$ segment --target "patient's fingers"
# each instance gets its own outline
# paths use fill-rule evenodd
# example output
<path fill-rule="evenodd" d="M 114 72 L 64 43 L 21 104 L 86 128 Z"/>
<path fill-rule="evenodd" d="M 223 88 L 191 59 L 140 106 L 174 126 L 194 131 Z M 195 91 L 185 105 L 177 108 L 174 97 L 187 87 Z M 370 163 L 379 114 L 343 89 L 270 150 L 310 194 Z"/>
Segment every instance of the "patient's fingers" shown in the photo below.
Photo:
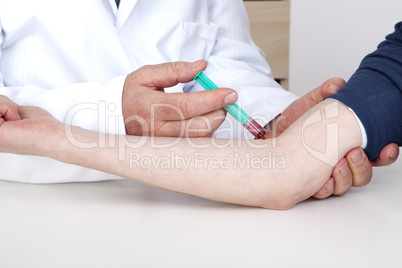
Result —
<path fill-rule="evenodd" d="M 13 121 L 20 120 L 20 118 L 17 107 L 17 104 L 10 100 L 8 97 L 0 95 L 0 119 L 2 119 L 2 123 L 4 121 Z"/>

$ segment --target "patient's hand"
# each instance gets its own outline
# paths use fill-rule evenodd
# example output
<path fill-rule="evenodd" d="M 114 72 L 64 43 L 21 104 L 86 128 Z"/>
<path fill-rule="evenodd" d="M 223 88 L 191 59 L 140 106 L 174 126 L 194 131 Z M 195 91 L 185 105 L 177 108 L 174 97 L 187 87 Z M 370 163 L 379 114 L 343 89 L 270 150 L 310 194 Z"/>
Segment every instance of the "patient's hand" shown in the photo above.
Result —
<path fill-rule="evenodd" d="M 0 152 L 6 153 L 23 154 L 46 156 L 53 157 L 52 148 L 58 142 L 57 140 L 62 138 L 64 133 L 64 125 L 53 117 L 46 111 L 37 107 L 19 106 L 4 96 L 0 96 Z"/>
<path fill-rule="evenodd" d="M 6 121 L 13 121 L 20 120 L 20 117 L 18 111 L 17 105 L 8 98 L 5 96 L 0 95 L 0 125 Z"/>
<path fill-rule="evenodd" d="M 384 166 L 392 164 L 397 160 L 399 153 L 399 148 L 397 144 L 388 144 L 381 152 L 378 158 L 370 162 L 367 157 L 362 148 L 356 148 L 348 152 L 344 158 L 340 160 L 334 168 L 331 176 L 318 192 L 313 196 L 320 199 L 335 195 L 343 195 L 353 186 L 359 187 L 367 185 L 370 181 L 372 177 L 372 166 Z M 326 97 L 335 93 L 344 86 L 345 82 L 342 78 L 332 78 L 294 102 L 279 116 L 267 125 L 270 131 L 267 135 L 268 138 L 277 137 L 283 132 L 294 122 L 309 109 L 320 102 Z"/>

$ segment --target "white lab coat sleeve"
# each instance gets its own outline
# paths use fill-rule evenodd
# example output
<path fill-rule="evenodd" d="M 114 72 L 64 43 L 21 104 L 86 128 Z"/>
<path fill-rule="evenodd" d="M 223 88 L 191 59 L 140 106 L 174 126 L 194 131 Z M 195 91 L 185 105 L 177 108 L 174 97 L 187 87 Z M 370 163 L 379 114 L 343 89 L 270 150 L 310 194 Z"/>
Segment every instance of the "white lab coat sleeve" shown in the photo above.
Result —
<path fill-rule="evenodd" d="M 221 1 L 210 1 L 210 24 L 218 27 L 215 44 L 208 59 L 208 66 L 205 72 L 219 87 L 229 87 L 235 89 L 238 93 L 239 98 L 238 103 L 247 113 L 263 126 L 284 110 L 290 103 L 297 99 L 297 96 L 283 89 L 274 79 L 270 68 L 265 59 L 263 52 L 255 45 L 250 36 L 248 17 L 242 0 L 223 0 Z M 219 138 L 253 138 L 253 136 L 247 131 L 232 117 L 228 115 L 227 119 L 223 125 L 216 131 L 215 136 Z M 202 90 L 198 84 L 194 84 L 190 91 Z"/>
<path fill-rule="evenodd" d="M 124 120 L 122 114 L 122 92 L 125 76 L 121 76 L 112 79 L 105 84 L 97 83 L 76 83 L 57 88 L 49 89 L 31 85 L 20 87 L 8 87 L 2 84 L 0 88 L 0 94 L 5 95 L 20 105 L 25 105 L 41 107 L 50 112 L 56 119 L 69 125 L 73 125 L 96 131 L 118 134 L 125 134 Z"/>
<path fill-rule="evenodd" d="M 0 94 L 5 95 L 20 105 L 29 105 L 42 107 L 47 110 L 59 120 L 69 125 L 75 125 L 94 130 L 104 132 L 121 134 L 125 134 L 124 122 L 121 113 L 121 97 L 124 80 L 122 76 L 113 79 L 103 86 L 97 83 L 81 83 L 69 85 L 64 87 L 51 90 L 32 86 L 20 87 L 0 87 Z M 33 156 L 26 156 L 7 154 L 0 154 L 0 160 L 1 166 L 0 179 L 14 181 L 34 183 L 56 183 L 76 181 L 82 182 L 87 181 L 94 181 L 116 179 L 121 179 L 112 175 L 72 165 L 65 164 L 51 159 Z"/>
<path fill-rule="evenodd" d="M 59 120 L 67 123 L 98 131 L 104 132 L 124 134 L 124 123 L 121 114 L 121 90 L 124 80 L 121 76 L 113 79 L 105 85 L 101 85 L 97 83 L 81 83 L 51 90 L 32 86 L 20 87 L 0 87 L 0 93 L 7 96 L 14 101 L 21 105 L 26 105 L 39 106 L 47 110 Z M 34 183 L 59 183 L 75 181 L 81 182 L 117 179 L 122 178 L 108 174 L 72 165 L 65 164 L 52 159 L 33 156 L 27 156 L 7 154 L 0 154 L 0 160 L 1 166 L 0 179 L 14 181 Z"/>
<path fill-rule="evenodd" d="M 85 57 L 84 53 L 79 49 L 74 53 L 74 41 L 67 42 L 58 35 L 53 37 L 47 36 L 52 33 L 58 33 L 63 30 L 56 31 L 51 27 L 40 26 L 36 27 L 26 27 L 21 25 L 29 24 L 29 20 L 23 16 L 13 21 L 9 17 L 5 16 L 8 23 L 8 29 L 0 19 L 0 60 L 1 64 L 0 79 L 0 94 L 4 95 L 21 105 L 28 105 L 41 107 L 48 110 L 57 120 L 92 130 L 112 133 L 125 134 L 125 130 L 122 116 L 122 95 L 123 87 L 127 73 L 121 69 L 114 71 L 109 76 L 105 76 L 108 72 L 101 68 L 96 69 L 97 65 L 88 63 L 95 62 L 94 57 Z M 50 45 L 55 46 L 60 44 L 64 47 L 54 51 Z M 106 61 L 113 57 L 105 54 Z M 98 76 L 89 74 L 98 72 Z M 77 32 L 78 36 L 85 33 Z M 116 41 L 110 43 L 116 46 Z M 47 50 L 43 47 L 48 44 Z M 83 42 L 79 39 L 75 42 Z M 109 71 L 114 69 L 110 66 Z M 15 21 L 22 21 L 20 24 Z"/>
<path fill-rule="evenodd" d="M 0 60 L 1 58 L 1 54 L 2 54 L 1 50 L 1 46 L 3 42 L 3 36 L 2 31 L 1 20 L 0 23 Z M 3 85 L 3 77 L 0 71 L 0 85 Z"/>
<path fill-rule="evenodd" d="M 7 96 L 15 102 L 21 105 L 29 105 L 42 107 L 47 110 L 59 120 L 68 123 L 94 130 L 115 133 L 124 134 L 125 132 L 123 119 L 121 115 L 121 103 L 122 91 L 125 77 L 117 77 L 102 85 L 98 83 L 78 83 L 55 89 L 42 88 L 33 86 L 15 87 L 6 87 L 1 72 L 0 75 L 0 94 Z M 33 156 L 26 156 L 0 153 L 0 163 L 1 167 L 0 178 L 2 180 L 36 183 L 56 183 L 76 181 L 94 181 L 116 179 L 121 179 L 120 177 L 72 165 L 65 164 L 52 159 Z M 0 47 L 4 37 L 0 34 Z"/>

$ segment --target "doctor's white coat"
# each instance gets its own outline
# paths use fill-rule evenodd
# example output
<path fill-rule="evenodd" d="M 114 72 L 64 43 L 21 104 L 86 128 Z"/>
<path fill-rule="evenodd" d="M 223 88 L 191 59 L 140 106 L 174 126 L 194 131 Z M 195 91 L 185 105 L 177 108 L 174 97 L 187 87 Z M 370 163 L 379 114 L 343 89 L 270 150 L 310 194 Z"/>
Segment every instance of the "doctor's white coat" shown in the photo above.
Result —
<path fill-rule="evenodd" d="M 176 61 L 193 61 L 206 58 L 208 65 L 206 72 L 218 86 L 230 87 L 237 90 L 241 107 L 264 125 L 297 98 L 294 95 L 282 89 L 275 81 L 261 51 L 251 40 L 247 17 L 242 0 L 122 0 L 118 10 L 114 0 L 0 0 L 0 94 L 6 95 L 20 105 L 32 105 L 44 108 L 59 120 L 89 129 L 113 133 L 124 134 L 121 101 L 123 85 L 126 75 L 144 65 Z M 111 175 L 38 157 L 0 154 L 0 179 L 36 183 L 46 183 L 116 179 Z M 216 132 L 218 137 L 244 138 L 249 134 L 228 115 L 227 122 Z M 170 92 L 190 92 L 203 89 L 193 82 L 166 89 Z M 236 127 L 227 132 L 229 125 Z"/>

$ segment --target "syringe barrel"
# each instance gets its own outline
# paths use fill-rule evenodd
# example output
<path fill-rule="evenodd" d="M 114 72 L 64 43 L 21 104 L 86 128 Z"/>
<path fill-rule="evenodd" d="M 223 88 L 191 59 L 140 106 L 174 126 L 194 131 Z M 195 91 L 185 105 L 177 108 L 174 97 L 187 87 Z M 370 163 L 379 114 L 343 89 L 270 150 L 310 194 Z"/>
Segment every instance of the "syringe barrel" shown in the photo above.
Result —
<path fill-rule="evenodd" d="M 267 131 L 252 118 L 250 116 L 250 118 L 244 125 L 244 126 L 249 132 L 253 134 L 253 136 L 257 139 L 266 139 L 265 134 L 266 136 Z"/>

